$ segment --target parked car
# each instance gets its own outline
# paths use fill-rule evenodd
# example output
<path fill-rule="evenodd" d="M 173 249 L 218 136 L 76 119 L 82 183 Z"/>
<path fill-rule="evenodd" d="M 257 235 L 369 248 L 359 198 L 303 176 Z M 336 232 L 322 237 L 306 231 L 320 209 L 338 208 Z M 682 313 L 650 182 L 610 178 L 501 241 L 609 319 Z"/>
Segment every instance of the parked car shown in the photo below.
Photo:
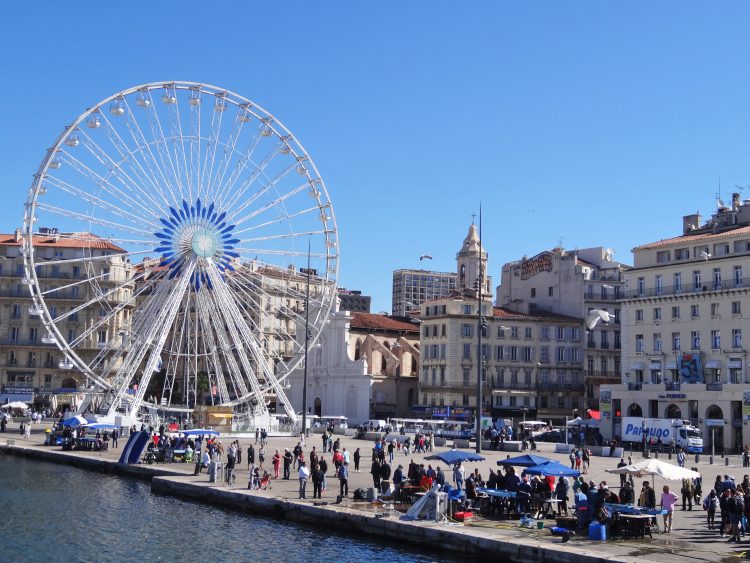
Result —
<path fill-rule="evenodd" d="M 562 431 L 557 429 L 553 430 L 546 431 L 536 436 L 534 436 L 534 440 L 538 442 L 551 442 L 556 443 L 564 441 L 564 435 Z"/>

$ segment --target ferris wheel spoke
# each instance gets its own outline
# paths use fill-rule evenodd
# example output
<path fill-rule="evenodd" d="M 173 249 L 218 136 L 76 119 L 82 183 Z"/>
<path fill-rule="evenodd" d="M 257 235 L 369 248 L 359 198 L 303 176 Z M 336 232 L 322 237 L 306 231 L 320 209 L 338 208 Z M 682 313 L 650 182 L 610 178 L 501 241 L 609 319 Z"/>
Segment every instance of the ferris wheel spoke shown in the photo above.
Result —
<path fill-rule="evenodd" d="M 212 161 L 212 176 L 209 180 L 207 186 L 207 193 L 216 193 L 223 182 L 230 163 L 235 155 L 236 146 L 245 123 L 238 114 L 234 121 L 231 131 L 226 141 L 222 141 L 223 151 L 223 155 L 214 174 L 213 169 L 214 164 Z M 214 111 L 219 114 L 223 117 L 225 111 Z M 219 144 L 218 136 L 214 135 L 215 143 Z M 216 156 L 216 150 L 214 150 L 214 160 Z"/>
<path fill-rule="evenodd" d="M 245 228 L 241 229 L 235 230 L 235 235 L 243 234 L 251 231 L 255 231 L 274 226 L 298 218 L 320 212 L 320 207 L 315 206 L 292 213 L 289 213 L 264 222 L 263 223 L 251 224 Z M 324 230 L 320 233 L 325 234 L 328 232 Z"/>
<path fill-rule="evenodd" d="M 248 165 L 253 166 L 253 156 L 256 149 L 259 146 L 262 139 L 262 131 L 259 127 L 255 131 L 246 147 L 243 155 L 239 157 L 229 177 L 223 186 L 219 186 L 215 196 L 216 201 L 224 203 L 226 198 L 230 194 L 236 183 L 248 167 Z"/>
<path fill-rule="evenodd" d="M 231 217 L 235 217 L 259 198 L 272 188 L 292 171 L 296 166 L 293 162 L 284 168 L 272 179 L 257 190 L 249 197 L 243 200 L 246 196 L 246 192 L 254 185 L 257 179 L 263 175 L 266 169 L 274 158 L 278 153 L 278 149 L 269 154 L 243 182 L 236 190 L 235 193 L 225 205 L 225 208 L 234 210 Z"/>
<path fill-rule="evenodd" d="M 159 204 L 151 196 L 152 192 L 162 194 L 159 184 L 155 177 L 145 170 L 135 152 L 129 148 L 127 144 L 112 121 L 107 117 L 106 112 L 100 112 L 106 124 L 104 129 L 112 145 L 121 157 L 117 162 L 110 157 L 89 134 L 84 135 L 88 142 L 99 150 L 95 155 L 105 167 L 111 170 L 118 170 L 127 179 L 134 196 L 140 200 L 143 206 L 147 204 L 141 199 L 142 195 L 155 206 Z M 128 126 L 133 116 L 129 106 L 125 105 L 126 112 L 124 116 Z M 135 179 L 123 168 L 123 164 L 128 166 Z"/>
<path fill-rule="evenodd" d="M 63 160 L 79 173 L 83 177 L 87 179 L 100 190 L 112 196 L 123 205 L 132 210 L 137 210 L 148 209 L 148 206 L 134 200 L 121 189 L 119 188 L 106 177 L 96 172 L 90 167 L 68 153 L 63 153 L 64 157 Z M 62 188 L 72 186 L 68 183 L 65 183 L 61 180 L 53 176 L 48 176 L 47 179 L 50 183 L 56 182 L 58 187 Z M 123 181 L 123 186 L 124 190 L 135 191 Z M 88 192 L 82 190 L 80 191 L 92 195 Z M 120 179 L 116 174 L 114 177 Z"/>
<path fill-rule="evenodd" d="M 262 206 L 254 210 L 250 213 L 235 221 L 239 226 L 247 223 L 252 219 L 272 209 L 282 207 L 283 203 L 304 191 L 310 186 L 310 182 L 305 183 L 293 189 Z M 247 205 L 244 204 L 238 208 L 237 213 L 243 211 L 252 203 L 272 189 L 284 177 L 277 177 L 271 182 L 265 185 L 248 199 Z M 285 215 L 287 214 L 286 210 L 283 210 Z M 289 169 L 283 174 L 286 175 Z"/>
<path fill-rule="evenodd" d="M 180 181 L 178 171 L 178 166 L 174 161 L 168 146 L 166 136 L 150 89 L 147 94 L 149 100 L 149 104 L 147 110 L 154 140 L 154 144 L 163 171 L 169 174 L 165 181 L 165 187 L 169 188 L 171 195 L 171 199 L 174 203 L 180 201 L 185 191 Z M 165 93 L 165 98 L 171 94 Z"/>
<path fill-rule="evenodd" d="M 133 234 L 147 236 L 151 234 L 149 231 L 125 225 L 112 221 L 101 219 L 89 214 L 85 214 L 42 203 L 38 203 L 37 208 L 57 215 L 74 219 L 84 223 L 89 223 L 109 229 L 115 229 Z"/>

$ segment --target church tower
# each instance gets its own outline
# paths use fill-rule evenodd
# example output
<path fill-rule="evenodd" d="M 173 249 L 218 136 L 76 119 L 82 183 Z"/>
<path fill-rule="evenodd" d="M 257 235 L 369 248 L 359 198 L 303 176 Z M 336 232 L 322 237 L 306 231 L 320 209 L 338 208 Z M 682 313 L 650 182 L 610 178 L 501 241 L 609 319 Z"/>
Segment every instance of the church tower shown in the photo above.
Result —
<path fill-rule="evenodd" d="M 482 291 L 484 300 L 492 301 L 491 282 L 491 277 L 487 272 L 487 253 L 481 245 L 478 232 L 476 225 L 472 222 L 467 235 L 463 242 L 462 248 L 457 254 L 457 279 L 456 288 L 459 293 L 465 296 L 472 297 L 476 296 L 474 285 L 479 275 L 480 262 L 484 278 Z"/>

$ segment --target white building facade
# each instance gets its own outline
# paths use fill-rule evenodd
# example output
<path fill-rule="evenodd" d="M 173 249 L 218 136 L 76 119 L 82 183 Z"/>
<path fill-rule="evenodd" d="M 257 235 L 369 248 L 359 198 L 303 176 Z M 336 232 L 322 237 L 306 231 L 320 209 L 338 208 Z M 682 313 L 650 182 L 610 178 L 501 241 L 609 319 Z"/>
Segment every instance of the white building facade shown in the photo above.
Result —
<path fill-rule="evenodd" d="M 603 412 L 603 433 L 606 438 L 621 435 L 621 417 L 634 416 L 688 419 L 703 430 L 708 451 L 737 451 L 750 441 L 750 376 L 746 341 L 749 336 L 750 286 L 750 200 L 742 204 L 735 193 L 731 208 L 722 208 L 703 226 L 699 214 L 684 216 L 682 236 L 639 246 L 634 249 L 634 268 L 626 274 L 627 290 L 620 302 L 622 325 L 622 379 L 620 384 L 602 388 L 603 400 L 612 400 L 609 412 Z"/>

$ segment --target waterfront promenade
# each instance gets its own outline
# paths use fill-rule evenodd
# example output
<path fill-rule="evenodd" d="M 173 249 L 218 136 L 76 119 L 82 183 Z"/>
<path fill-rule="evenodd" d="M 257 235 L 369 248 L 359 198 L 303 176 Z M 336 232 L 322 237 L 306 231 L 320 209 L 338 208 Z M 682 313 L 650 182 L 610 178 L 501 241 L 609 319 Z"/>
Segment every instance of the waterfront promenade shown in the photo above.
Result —
<path fill-rule="evenodd" d="M 307 485 L 307 500 L 298 500 L 298 482 L 294 471 L 290 480 L 273 480 L 271 488 L 265 491 L 247 491 L 246 449 L 254 438 L 241 438 L 244 459 L 233 490 L 220 483 L 209 483 L 206 473 L 193 477 L 194 465 L 181 463 L 132 466 L 127 471 L 152 480 L 152 490 L 226 505 L 242 510 L 331 526 L 435 546 L 436 542 L 456 550 L 483 556 L 492 554 L 519 561 L 689 561 L 734 561 L 746 550 L 750 551 L 750 544 L 728 544 L 714 531 L 706 530 L 704 512 L 697 506 L 691 511 L 676 510 L 673 534 L 642 540 L 609 540 L 603 543 L 576 536 L 564 545 L 546 529 L 532 530 L 520 528 L 516 520 L 476 519 L 468 525 L 401 521 L 398 514 L 385 505 L 354 501 L 351 497 L 353 489 L 372 487 L 372 481 L 369 473 L 372 442 L 337 436 L 351 454 L 358 446 L 362 455 L 360 473 L 355 473 L 351 464 L 349 498 L 336 505 L 338 482 L 334 477 L 329 455 L 328 487 L 321 503 L 312 499 L 312 484 Z M 42 446 L 46 424 L 36 425 L 30 439 L 26 441 L 10 425 L 6 434 L 0 434 L 0 449 L 32 456 L 54 457 L 53 461 L 85 466 L 105 471 L 117 471 L 118 449 L 107 452 L 61 452 L 59 447 Z M 744 473 L 735 456 L 731 466 L 709 465 L 706 460 L 697 465 L 704 478 L 704 490 L 711 486 L 717 474 L 728 473 L 741 480 Z M 587 478 L 597 482 L 604 480 L 617 491 L 618 477 L 604 471 L 617 465 L 619 458 L 594 458 Z M 507 452 L 485 452 L 486 462 L 465 464 L 467 472 L 477 466 L 485 480 L 498 459 L 506 458 Z M 298 440 L 288 437 L 271 437 L 266 448 L 266 465 L 270 468 L 270 459 L 276 449 L 293 448 Z M 427 465 L 423 454 L 406 455 L 396 454 L 393 469 L 400 463 L 406 467 L 410 460 Z M 567 463 L 567 454 L 552 454 L 553 444 L 539 444 L 540 454 Z M 307 439 L 306 456 L 313 445 L 319 450 L 322 445 L 320 434 Z M 679 493 L 679 483 L 656 479 L 658 492 L 665 483 Z M 12 448 L 4 447 L 7 438 L 15 441 Z M 221 436 L 225 445 L 234 438 Z M 450 476 L 449 468 L 443 464 L 442 469 Z M 636 452 L 634 462 L 642 458 Z M 546 525 L 553 525 L 554 520 L 547 520 Z"/>

